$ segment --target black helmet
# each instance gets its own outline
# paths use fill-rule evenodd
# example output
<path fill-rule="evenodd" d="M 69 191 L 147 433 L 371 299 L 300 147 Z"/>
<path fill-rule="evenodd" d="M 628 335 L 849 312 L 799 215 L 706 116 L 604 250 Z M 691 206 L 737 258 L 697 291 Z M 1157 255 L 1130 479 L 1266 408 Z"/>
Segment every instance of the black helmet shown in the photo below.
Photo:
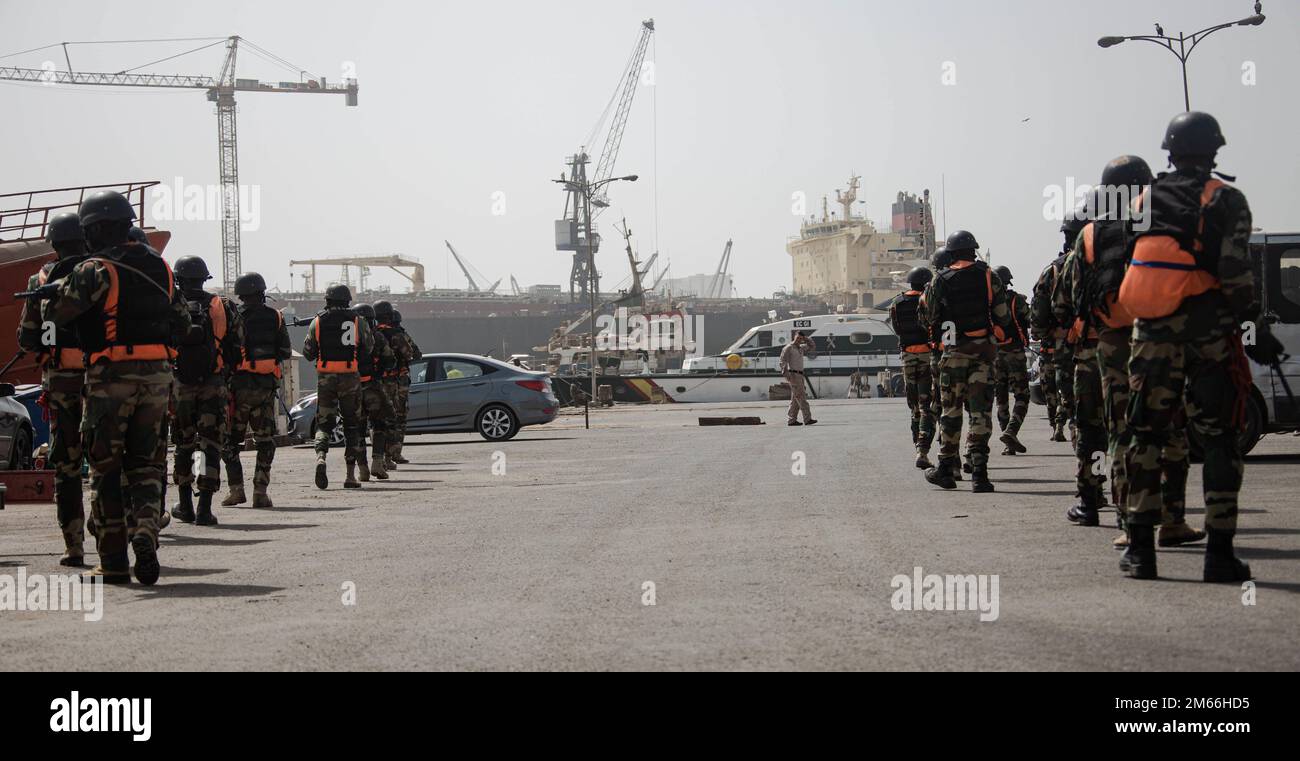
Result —
<path fill-rule="evenodd" d="M 388 322 L 391 318 L 394 310 L 391 302 L 387 300 L 375 301 L 373 305 L 375 318 L 381 321 Z"/>
<path fill-rule="evenodd" d="M 1191 111 L 1174 116 L 1167 128 L 1161 148 L 1174 155 L 1212 156 L 1226 143 L 1216 119 L 1207 113 Z"/>
<path fill-rule="evenodd" d="M 352 295 L 347 285 L 338 284 L 328 287 L 325 293 L 326 302 L 339 302 L 346 305 L 352 301 Z"/>
<path fill-rule="evenodd" d="M 919 290 L 931 281 L 933 274 L 929 268 L 925 267 L 915 267 L 907 273 L 906 279 L 909 285 L 913 288 Z"/>
<path fill-rule="evenodd" d="M 128 199 L 120 193 L 113 191 L 99 191 L 84 200 L 80 205 L 79 214 L 81 225 L 87 227 L 101 221 L 130 221 L 136 219 L 135 211 Z"/>
<path fill-rule="evenodd" d="M 1004 286 L 1010 285 L 1012 281 L 1012 274 L 1009 268 L 1004 265 L 995 268 L 994 272 Z"/>
<path fill-rule="evenodd" d="M 180 279 L 205 281 L 211 278 L 207 265 L 201 257 L 189 254 L 178 259 L 173 268 L 175 275 Z"/>
<path fill-rule="evenodd" d="M 80 218 L 75 212 L 62 212 L 54 216 L 47 224 L 46 241 L 53 244 L 84 239 Z"/>
<path fill-rule="evenodd" d="M 936 271 L 948 268 L 951 264 L 952 260 L 952 255 L 947 251 L 945 247 L 938 247 L 932 257 L 931 264 Z"/>
<path fill-rule="evenodd" d="M 1100 185 L 1110 187 L 1120 186 L 1125 187 L 1149 185 L 1154 177 L 1148 165 L 1142 158 L 1132 155 L 1124 155 L 1111 160 L 1103 170 Z"/>
<path fill-rule="evenodd" d="M 353 311 L 371 321 L 375 320 L 376 315 L 374 307 L 369 304 L 362 303 L 353 307 Z"/>
<path fill-rule="evenodd" d="M 1090 202 L 1086 202 L 1073 212 L 1066 213 L 1059 231 L 1071 236 L 1077 236 L 1083 229 L 1088 224 L 1090 215 L 1088 208 Z"/>
<path fill-rule="evenodd" d="M 959 251 L 975 250 L 979 248 L 979 244 L 975 238 L 970 232 L 963 230 L 958 230 L 948 236 L 945 245 L 945 249 L 954 254 Z"/>
<path fill-rule="evenodd" d="M 127 237 L 129 241 L 134 241 L 138 243 L 147 244 L 148 240 L 146 233 L 140 227 L 132 225 L 128 232 Z"/>
<path fill-rule="evenodd" d="M 265 292 L 267 287 L 264 279 L 259 273 L 251 272 L 241 276 L 236 280 L 234 289 L 236 296 L 247 296 Z"/>
<path fill-rule="evenodd" d="M 394 308 L 393 310 L 391 321 L 391 325 L 397 326 L 401 324 L 402 318 L 400 311 Z"/>

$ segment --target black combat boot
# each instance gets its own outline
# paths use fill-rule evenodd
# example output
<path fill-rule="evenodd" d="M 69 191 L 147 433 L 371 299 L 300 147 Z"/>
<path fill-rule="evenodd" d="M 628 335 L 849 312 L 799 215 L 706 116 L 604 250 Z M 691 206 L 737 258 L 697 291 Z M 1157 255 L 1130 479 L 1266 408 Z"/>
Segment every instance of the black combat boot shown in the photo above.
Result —
<path fill-rule="evenodd" d="M 199 497 L 195 521 L 196 525 L 207 526 L 213 526 L 218 525 L 218 521 L 216 517 L 212 512 L 211 507 L 213 492 L 204 490 L 199 492 Z"/>
<path fill-rule="evenodd" d="M 988 479 L 987 468 L 987 464 L 972 467 L 972 493 L 991 493 L 995 491 L 994 484 Z"/>
<path fill-rule="evenodd" d="M 956 488 L 956 484 L 953 477 L 954 465 L 954 461 L 941 458 L 937 467 L 927 469 L 924 474 L 926 481 L 941 488 L 951 490 Z"/>
<path fill-rule="evenodd" d="M 88 582 L 92 582 L 96 577 L 101 578 L 105 584 L 129 584 L 131 576 L 129 558 L 126 550 L 116 553 L 100 553 L 100 563 L 93 569 L 82 574 L 83 579 Z"/>
<path fill-rule="evenodd" d="M 318 453 L 317 456 L 315 470 L 315 486 L 322 490 L 327 489 L 328 485 L 328 479 L 326 465 L 326 459 L 324 453 Z"/>
<path fill-rule="evenodd" d="M 172 516 L 179 521 L 186 523 L 195 523 L 195 514 L 192 502 L 192 490 L 189 484 L 178 486 L 178 501 L 173 507 L 172 512 Z"/>
<path fill-rule="evenodd" d="M 135 560 L 134 573 L 137 580 L 146 586 L 156 584 L 160 574 L 160 565 L 158 561 L 154 540 L 144 533 L 137 533 L 131 540 L 131 546 L 135 554 Z"/>
<path fill-rule="evenodd" d="M 1203 571 L 1203 581 L 1211 583 L 1232 583 L 1246 581 L 1253 579 L 1248 564 L 1236 558 L 1233 549 L 1234 532 L 1207 528 L 1208 536 Z"/>
<path fill-rule="evenodd" d="M 1078 525 L 1089 527 L 1099 526 L 1100 522 L 1098 509 L 1099 505 L 1099 495 L 1090 491 L 1081 495 L 1079 501 L 1067 511 L 1067 520 Z"/>
<path fill-rule="evenodd" d="M 1140 579 L 1157 579 L 1155 540 L 1155 527 L 1150 525 L 1140 525 L 1130 524 L 1128 528 L 1129 544 L 1119 563 L 1121 569 L 1130 577 Z"/>
<path fill-rule="evenodd" d="M 1000 435 L 1000 440 L 1005 446 L 1003 455 L 1014 455 L 1027 453 L 1027 448 L 1018 439 L 1018 431 L 1009 430 Z"/>

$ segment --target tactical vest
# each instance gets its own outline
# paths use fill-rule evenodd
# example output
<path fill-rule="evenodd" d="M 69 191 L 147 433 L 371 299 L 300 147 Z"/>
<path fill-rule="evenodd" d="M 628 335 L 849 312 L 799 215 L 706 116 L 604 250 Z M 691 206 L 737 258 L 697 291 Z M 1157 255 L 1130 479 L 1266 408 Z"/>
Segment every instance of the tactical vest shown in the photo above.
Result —
<path fill-rule="evenodd" d="M 88 311 L 77 320 L 77 332 L 90 364 L 102 362 L 168 360 L 173 357 L 170 312 L 175 286 L 172 270 L 162 257 L 146 246 L 128 244 L 117 248 L 109 254 L 88 258 L 102 266 L 109 283 L 109 290 L 100 309 Z"/>
<path fill-rule="evenodd" d="M 904 353 L 924 353 L 930 351 L 929 336 L 921 326 L 919 318 L 921 291 L 910 290 L 895 300 L 893 307 L 894 313 L 894 327 L 898 337 L 900 347 Z"/>
<path fill-rule="evenodd" d="M 1130 257 L 1128 227 L 1127 221 L 1107 219 L 1090 222 L 1082 231 L 1084 260 L 1086 264 L 1081 313 L 1088 309 L 1108 327 L 1113 328 L 1131 326 L 1134 316 L 1116 300 L 1127 270 Z"/>
<path fill-rule="evenodd" d="M 1006 292 L 1008 305 L 1012 320 L 1013 335 L 1007 336 L 1001 346 L 1010 350 L 1023 350 L 1027 344 L 1027 337 L 1026 326 L 1021 323 L 1021 316 L 1019 312 L 1019 301 L 1025 297 L 1008 288 Z"/>
<path fill-rule="evenodd" d="M 1215 202 L 1218 190 L 1225 187 L 1224 183 L 1205 174 L 1176 172 L 1159 175 L 1139 201 L 1149 205 L 1150 228 L 1138 234 L 1129 268 L 1120 287 L 1119 302 L 1137 318 L 1156 319 L 1174 314 L 1186 299 L 1220 287 L 1217 275 L 1220 249 L 1224 232 L 1207 223 L 1206 208 Z"/>
<path fill-rule="evenodd" d="M 987 336 L 991 327 L 990 308 L 993 298 L 991 272 L 984 262 L 959 260 L 938 276 L 944 281 L 942 312 L 944 320 L 952 320 L 960 334 L 969 337 Z"/>
<path fill-rule="evenodd" d="M 284 320 L 280 312 L 264 304 L 241 306 L 240 311 L 244 326 L 245 336 L 241 352 L 242 360 L 237 371 L 262 375 L 272 375 L 278 379 L 283 376 L 278 356 L 279 346 L 279 333 Z"/>
<path fill-rule="evenodd" d="M 54 336 L 55 344 L 43 350 L 40 359 L 40 365 L 51 369 L 74 370 L 85 369 L 84 354 L 76 330 L 70 327 L 56 327 Z M 50 282 L 61 280 L 67 277 L 80 262 L 84 261 L 85 256 L 67 257 L 50 263 L 39 271 L 37 278 L 38 285 L 43 286 Z M 41 315 L 43 320 L 48 319 L 46 313 L 51 302 L 47 301 L 42 303 Z"/>
<path fill-rule="evenodd" d="M 349 309 L 330 309 L 315 319 L 315 337 L 318 348 L 318 357 L 316 366 L 318 373 L 355 373 L 358 369 L 357 358 L 361 318 Z M 350 325 L 350 343 L 344 344 L 345 325 Z"/>
<path fill-rule="evenodd" d="M 190 306 L 192 326 L 202 327 L 204 337 L 194 342 L 182 341 L 176 349 L 175 370 L 177 379 L 184 384 L 191 385 L 203 383 L 222 370 L 221 344 L 227 332 L 225 308 L 219 296 L 200 292 L 193 298 L 185 297 Z"/>

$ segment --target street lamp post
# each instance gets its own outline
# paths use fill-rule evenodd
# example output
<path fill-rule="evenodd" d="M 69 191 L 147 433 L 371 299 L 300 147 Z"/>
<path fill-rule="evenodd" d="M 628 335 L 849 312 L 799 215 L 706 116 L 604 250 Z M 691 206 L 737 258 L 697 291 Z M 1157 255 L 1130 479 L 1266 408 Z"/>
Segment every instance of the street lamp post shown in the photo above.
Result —
<path fill-rule="evenodd" d="M 1216 31 L 1233 26 L 1259 26 L 1266 20 L 1262 12 L 1262 2 L 1255 2 L 1255 15 L 1236 21 L 1219 24 L 1188 35 L 1180 32 L 1177 37 L 1165 35 L 1161 26 L 1156 24 L 1157 35 L 1117 36 L 1108 36 L 1100 38 L 1097 44 L 1103 48 L 1108 48 L 1129 40 L 1137 40 L 1153 42 L 1167 49 L 1179 59 L 1181 68 L 1183 83 L 1185 110 L 1191 111 L 1187 75 L 1187 61 L 1195 47 L 1206 37 Z"/>

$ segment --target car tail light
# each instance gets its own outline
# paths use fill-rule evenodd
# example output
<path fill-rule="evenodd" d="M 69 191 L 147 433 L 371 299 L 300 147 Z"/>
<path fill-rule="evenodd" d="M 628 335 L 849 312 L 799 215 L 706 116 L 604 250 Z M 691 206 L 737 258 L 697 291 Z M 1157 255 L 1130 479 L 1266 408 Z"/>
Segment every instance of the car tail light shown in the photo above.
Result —
<path fill-rule="evenodd" d="M 547 389 L 547 385 L 546 381 L 540 380 L 524 380 L 522 381 L 514 381 L 519 386 L 540 393 L 544 393 Z"/>

